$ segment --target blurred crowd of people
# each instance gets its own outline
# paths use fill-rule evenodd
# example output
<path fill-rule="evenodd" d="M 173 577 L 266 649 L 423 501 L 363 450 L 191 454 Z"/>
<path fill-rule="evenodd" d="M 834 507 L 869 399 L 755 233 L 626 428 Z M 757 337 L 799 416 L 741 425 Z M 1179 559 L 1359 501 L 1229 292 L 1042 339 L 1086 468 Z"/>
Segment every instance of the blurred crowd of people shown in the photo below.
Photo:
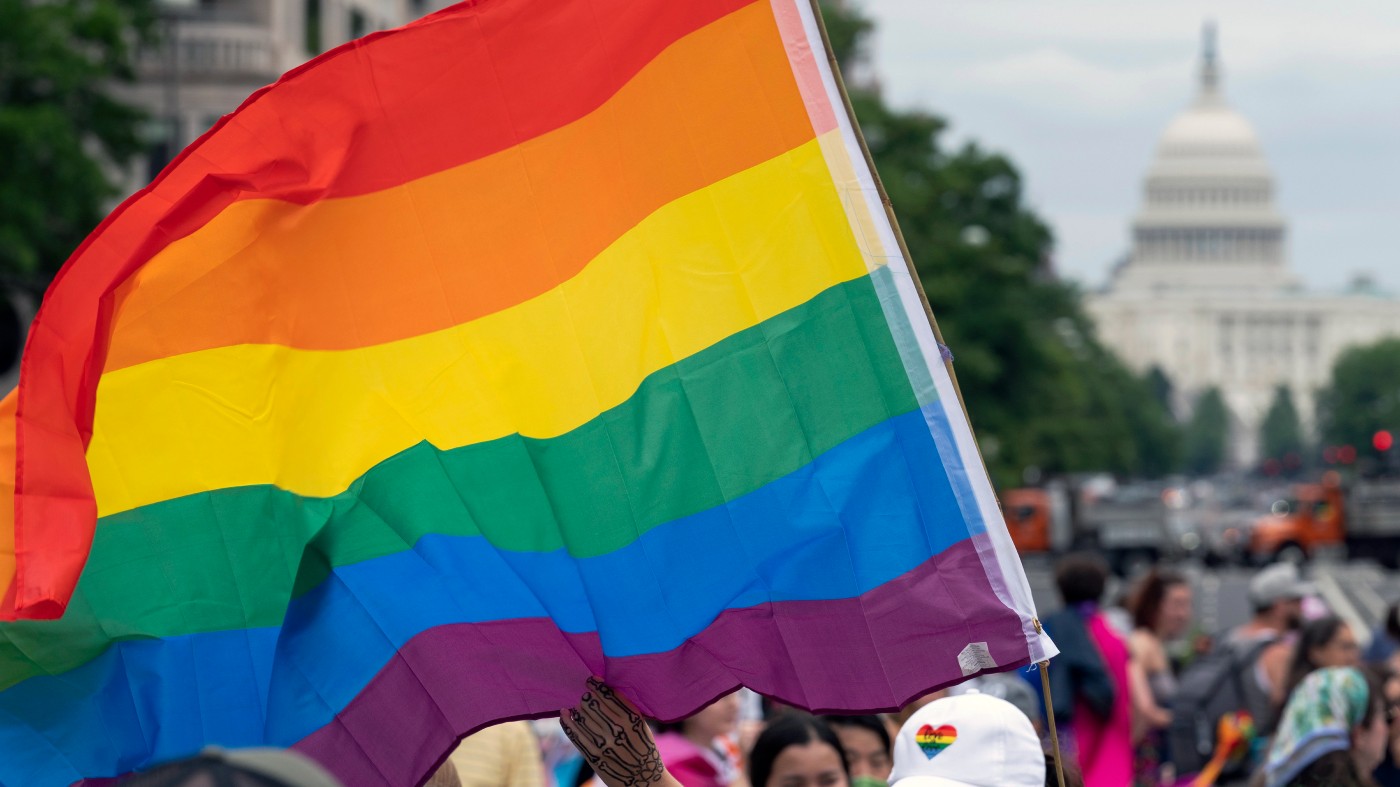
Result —
<path fill-rule="evenodd" d="M 1394 608 L 1364 654 L 1350 625 L 1325 610 L 1295 564 L 1281 563 L 1259 570 L 1248 583 L 1252 619 L 1231 630 L 1206 634 L 1193 628 L 1192 587 L 1185 576 L 1160 566 L 1145 573 L 1114 606 L 1104 604 L 1110 571 L 1100 558 L 1089 553 L 1062 558 L 1055 575 L 1065 608 L 1045 619 L 1045 628 L 1063 652 L 1051 668 L 1052 706 L 1065 756 L 1081 765 L 1088 787 L 1195 785 L 1249 785 L 1253 787 L 1400 787 L 1400 724 L 1395 723 L 1400 702 L 1400 609 Z"/>
<path fill-rule="evenodd" d="M 430 787 L 887 787 L 1050 787 L 1063 778 L 1065 787 L 1084 787 L 1073 765 L 1059 762 L 1042 740 L 1034 693 L 1014 674 L 979 677 L 970 685 L 924 697 L 896 714 L 818 716 L 766 700 L 744 689 L 725 696 L 686 719 L 662 724 L 646 721 L 624 696 L 593 679 L 576 706 L 562 711 L 560 721 L 504 722 L 464 738 L 426 783 Z M 192 759 L 154 768 L 122 782 L 129 787 L 340 787 L 336 780 L 314 763 L 288 750 L 221 751 L 213 748 Z"/>

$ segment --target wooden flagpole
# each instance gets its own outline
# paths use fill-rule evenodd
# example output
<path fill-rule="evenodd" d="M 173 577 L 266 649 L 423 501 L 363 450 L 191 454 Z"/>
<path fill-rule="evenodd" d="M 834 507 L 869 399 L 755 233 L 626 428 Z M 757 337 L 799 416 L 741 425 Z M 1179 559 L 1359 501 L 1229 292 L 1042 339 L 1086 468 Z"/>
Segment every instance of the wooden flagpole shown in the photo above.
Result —
<path fill-rule="evenodd" d="M 890 200 L 881 179 L 857 118 L 826 28 L 820 7 L 820 0 L 809 0 L 821 37 L 832 75 L 846 114 L 876 188 L 883 209 L 897 242 L 902 258 L 918 294 L 934 336 L 940 347 L 940 354 L 971 432 L 972 425 L 951 359 L 941 352 L 946 345 L 928 300 Z M 1049 664 L 1048 660 L 1039 662 L 1046 702 L 1046 713 L 1056 759 L 1059 787 L 1065 787 L 1063 764 L 1050 696 L 1048 676 Z M 984 473 L 990 478 L 980 447 L 976 443 L 974 432 L 974 446 L 984 466 Z M 1039 619 L 1032 619 L 1037 633 L 1041 633 L 1042 629 Z"/>

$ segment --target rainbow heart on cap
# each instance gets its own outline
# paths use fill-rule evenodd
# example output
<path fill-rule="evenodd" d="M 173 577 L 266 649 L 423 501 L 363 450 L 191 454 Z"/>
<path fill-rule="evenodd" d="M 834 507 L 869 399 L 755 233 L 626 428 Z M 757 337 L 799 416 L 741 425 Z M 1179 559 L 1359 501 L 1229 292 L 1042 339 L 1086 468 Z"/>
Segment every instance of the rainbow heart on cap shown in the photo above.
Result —
<path fill-rule="evenodd" d="M 954 726 L 948 725 L 942 725 L 936 728 L 926 724 L 919 729 L 916 735 L 916 742 L 927 758 L 931 759 L 952 744 L 957 739 L 957 732 Z"/>

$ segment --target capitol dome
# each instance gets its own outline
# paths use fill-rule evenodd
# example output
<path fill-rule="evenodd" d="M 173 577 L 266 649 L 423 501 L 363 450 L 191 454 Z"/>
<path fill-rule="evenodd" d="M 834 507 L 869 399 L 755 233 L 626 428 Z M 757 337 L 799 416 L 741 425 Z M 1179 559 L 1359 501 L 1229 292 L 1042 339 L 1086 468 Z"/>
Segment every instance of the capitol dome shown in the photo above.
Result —
<path fill-rule="evenodd" d="M 1166 289 L 1274 291 L 1292 289 L 1296 284 L 1286 264 L 1286 223 L 1275 207 L 1275 181 L 1252 124 L 1227 103 L 1221 89 L 1214 26 L 1206 25 L 1195 97 L 1166 127 L 1144 180 L 1142 208 L 1134 218 L 1132 248 L 1127 262 L 1116 270 L 1114 287 L 1159 292 Z"/>
<path fill-rule="evenodd" d="M 1159 145 L 1159 154 L 1165 156 L 1235 153 L 1245 155 L 1261 155 L 1257 136 L 1253 128 L 1245 118 L 1226 104 L 1216 91 L 1201 94 L 1197 102 L 1173 120 L 1162 135 Z"/>
<path fill-rule="evenodd" d="M 1220 89 L 1220 70 L 1216 51 L 1214 29 L 1208 25 L 1205 35 L 1197 94 L 1192 104 L 1172 120 L 1160 138 L 1154 169 L 1156 175 L 1170 175 L 1183 170 L 1186 175 L 1205 168 L 1216 175 L 1270 176 L 1254 127 L 1227 103 Z"/>

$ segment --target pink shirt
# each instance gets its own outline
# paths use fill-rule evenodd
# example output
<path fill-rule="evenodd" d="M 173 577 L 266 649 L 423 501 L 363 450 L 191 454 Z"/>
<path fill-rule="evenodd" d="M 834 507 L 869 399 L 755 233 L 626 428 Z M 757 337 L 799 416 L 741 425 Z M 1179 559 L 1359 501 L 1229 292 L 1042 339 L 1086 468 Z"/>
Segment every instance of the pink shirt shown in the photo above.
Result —
<path fill-rule="evenodd" d="M 1086 620 L 1086 627 L 1102 657 L 1115 689 L 1115 698 L 1110 719 L 1104 720 L 1082 705 L 1075 710 L 1073 723 L 1078 749 L 1078 758 L 1086 787 L 1123 787 L 1133 783 L 1133 753 L 1131 737 L 1132 709 L 1128 679 L 1129 650 L 1123 639 L 1101 614 L 1096 613 Z"/>
<path fill-rule="evenodd" d="M 667 769 L 683 787 L 729 787 L 730 781 L 723 772 L 729 770 L 718 751 L 714 751 L 698 746 L 678 732 L 667 732 L 656 737 L 658 753 Z"/>

